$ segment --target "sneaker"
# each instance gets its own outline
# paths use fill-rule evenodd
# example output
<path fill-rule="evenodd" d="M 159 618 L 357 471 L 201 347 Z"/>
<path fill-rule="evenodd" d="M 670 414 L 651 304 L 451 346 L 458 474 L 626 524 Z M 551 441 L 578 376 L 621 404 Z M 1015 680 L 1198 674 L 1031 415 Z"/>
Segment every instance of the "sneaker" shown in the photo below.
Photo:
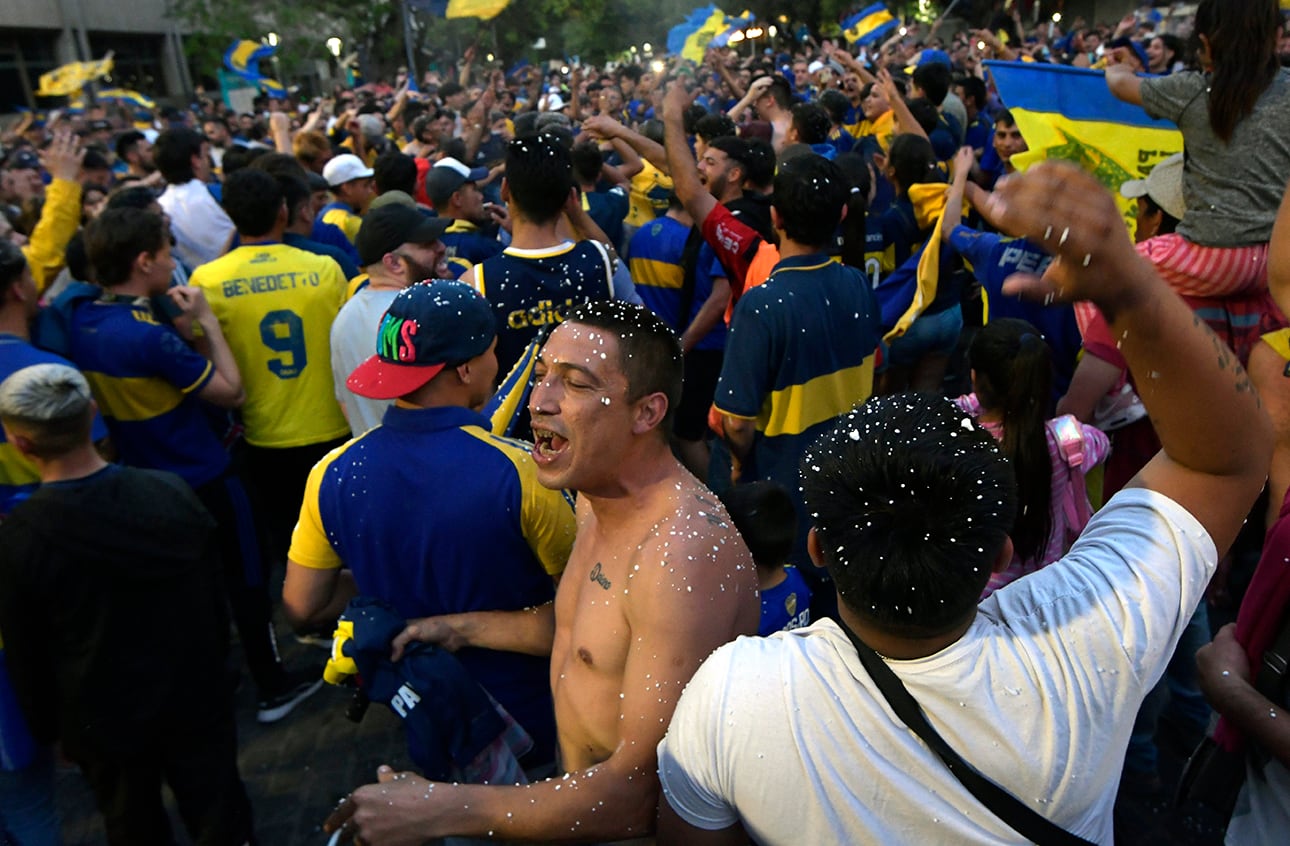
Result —
<path fill-rule="evenodd" d="M 296 634 L 294 637 L 297 643 L 306 646 L 321 649 L 330 652 L 333 645 L 333 638 L 329 635 L 318 633 L 306 633 L 304 634 Z"/>
<path fill-rule="evenodd" d="M 294 708 L 313 694 L 323 686 L 323 680 L 317 676 L 290 687 L 283 692 L 266 700 L 258 702 L 256 718 L 259 723 L 267 724 L 276 722 L 286 717 Z"/>

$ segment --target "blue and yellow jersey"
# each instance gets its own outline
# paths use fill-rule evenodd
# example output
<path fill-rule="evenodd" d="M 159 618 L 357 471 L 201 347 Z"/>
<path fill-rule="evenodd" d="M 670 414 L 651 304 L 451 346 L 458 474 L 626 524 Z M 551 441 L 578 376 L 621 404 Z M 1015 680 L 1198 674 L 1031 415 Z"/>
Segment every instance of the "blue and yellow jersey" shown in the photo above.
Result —
<path fill-rule="evenodd" d="M 689 325 L 712 292 L 714 278 L 723 277 L 726 273 L 705 241 L 698 252 L 695 276 L 695 288 L 689 315 L 680 315 L 684 278 L 683 255 L 691 229 L 672 217 L 664 216 L 639 229 L 631 242 L 628 261 L 634 285 L 643 303 L 679 334 Z M 697 345 L 696 349 L 712 350 L 724 348 L 726 329 L 724 321 L 720 321 Z"/>
<path fill-rule="evenodd" d="M 571 307 L 588 301 L 611 299 L 613 270 L 610 258 L 604 246 L 594 241 L 567 242 L 545 249 L 506 248 L 501 254 L 474 267 L 475 288 L 488 300 L 497 320 L 498 332 L 497 356 L 500 373 L 507 374 L 542 327 L 562 322 Z"/>
<path fill-rule="evenodd" d="M 502 253 L 503 245 L 496 239 L 483 236 L 476 225 L 467 220 L 456 219 L 439 239 L 447 249 L 447 264 L 454 278 L 458 278 L 473 266 Z"/>
<path fill-rule="evenodd" d="M 194 270 L 190 282 L 204 291 L 224 333 L 240 371 L 247 398 L 241 410 L 247 442 L 258 447 L 285 448 L 319 443 L 347 435 L 350 430 L 335 398 L 330 361 L 330 327 L 342 303 L 348 283 L 334 260 L 275 243 L 243 246 Z"/>
<path fill-rule="evenodd" d="M 664 174 L 647 160 L 642 159 L 643 169 L 630 179 L 629 210 L 625 221 L 629 226 L 640 227 L 665 214 L 669 206 L 669 195 L 673 189 L 673 182 L 670 176 Z"/>
<path fill-rule="evenodd" d="M 354 244 L 363 219 L 347 204 L 338 201 L 329 204 L 320 210 L 315 218 L 309 239 L 319 243 L 336 247 L 346 253 L 357 267 L 361 267 L 361 260 Z"/>
<path fill-rule="evenodd" d="M 70 335 L 70 358 L 84 373 L 106 422 L 120 461 L 130 466 L 174 472 L 195 488 L 214 480 L 226 470 L 230 460 L 196 395 L 215 375 L 212 363 L 189 347 L 174 328 L 160 325 L 146 301 L 106 295 L 103 299 L 82 304 L 72 315 Z"/>
<path fill-rule="evenodd" d="M 39 476 L 35 466 L 10 443 L 6 439 L 4 433 L 0 429 L 0 521 L 19 502 L 26 498 L 39 485 Z M 70 362 L 56 355 L 37 348 L 22 338 L 0 332 L 0 383 L 19 370 L 35 365 L 48 363 L 73 366 Z M 108 432 L 100 416 L 96 413 L 92 431 L 92 439 L 96 442 L 107 437 Z"/>
<path fill-rule="evenodd" d="M 555 597 L 552 577 L 562 572 L 573 544 L 575 525 L 571 496 L 539 485 L 528 445 L 490 434 L 486 417 L 461 407 L 415 409 L 396 406 L 388 410 L 381 425 L 329 454 L 312 469 L 289 553 L 291 562 L 317 569 L 350 568 L 361 594 L 387 600 L 406 618 L 485 610 L 516 610 L 544 604 Z M 555 738 L 549 691 L 549 659 L 468 647 L 455 653 L 469 672 L 538 740 L 549 749 Z"/>
<path fill-rule="evenodd" d="M 799 489 L 798 462 L 808 446 L 833 424 L 835 418 L 871 396 L 880 332 L 877 304 L 861 272 L 817 254 L 781 259 L 765 283 L 747 290 L 735 305 L 722 370 L 714 402 L 721 414 L 754 421 L 756 433 L 751 453 L 742 472 L 744 480 L 775 479 L 791 491 Z"/>

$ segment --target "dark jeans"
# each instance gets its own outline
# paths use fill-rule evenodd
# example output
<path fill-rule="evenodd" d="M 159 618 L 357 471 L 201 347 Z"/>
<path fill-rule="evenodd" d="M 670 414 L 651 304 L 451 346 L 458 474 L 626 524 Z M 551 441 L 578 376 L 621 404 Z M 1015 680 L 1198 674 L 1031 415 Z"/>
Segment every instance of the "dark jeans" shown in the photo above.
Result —
<path fill-rule="evenodd" d="M 271 559 L 285 562 L 293 530 L 298 518 L 309 473 L 315 464 L 331 451 L 347 442 L 350 438 L 341 438 L 333 441 L 290 448 L 265 448 L 246 444 L 243 449 L 244 464 L 247 481 L 253 488 L 268 540 Z"/>
<path fill-rule="evenodd" d="M 160 794 L 163 781 L 171 787 L 184 825 L 196 846 L 235 846 L 254 841 L 251 807 L 237 768 L 237 741 L 231 703 L 226 702 L 210 720 L 171 731 L 139 731 L 137 745 L 126 755 L 85 756 L 78 762 L 96 797 L 97 805 L 104 818 L 108 841 L 113 846 L 170 846 L 174 840 Z"/>
<path fill-rule="evenodd" d="M 285 671 L 279 658 L 274 634 L 262 535 L 256 521 L 256 512 L 246 489 L 237 474 L 228 473 L 195 491 L 218 525 L 217 533 L 225 588 L 246 659 L 260 699 L 267 699 L 283 691 L 287 683 Z"/>

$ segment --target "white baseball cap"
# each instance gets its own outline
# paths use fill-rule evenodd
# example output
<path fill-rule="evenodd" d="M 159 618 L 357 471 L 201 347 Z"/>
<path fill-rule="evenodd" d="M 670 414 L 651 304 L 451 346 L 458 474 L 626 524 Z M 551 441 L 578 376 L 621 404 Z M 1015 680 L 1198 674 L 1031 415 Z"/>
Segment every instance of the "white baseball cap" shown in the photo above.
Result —
<path fill-rule="evenodd" d="M 324 167 L 323 176 L 331 187 L 336 187 L 356 179 L 372 177 L 375 173 L 371 168 L 367 167 L 359 157 L 353 154 L 342 154 L 331 159 Z"/>
<path fill-rule="evenodd" d="M 1184 154 L 1179 152 L 1159 161 L 1145 179 L 1125 181 L 1120 188 L 1120 193 L 1129 200 L 1147 196 L 1163 211 L 1177 220 L 1182 220 L 1186 210 L 1186 206 L 1183 193 L 1183 178 Z"/>

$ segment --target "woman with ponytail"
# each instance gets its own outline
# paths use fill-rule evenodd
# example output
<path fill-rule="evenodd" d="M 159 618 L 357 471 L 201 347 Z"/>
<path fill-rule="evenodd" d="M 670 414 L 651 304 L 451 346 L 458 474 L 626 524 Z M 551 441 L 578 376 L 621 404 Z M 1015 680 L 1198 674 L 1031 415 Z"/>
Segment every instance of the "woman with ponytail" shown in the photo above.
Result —
<path fill-rule="evenodd" d="M 1277 0 L 1202 0 L 1196 12 L 1193 34 L 1200 69 L 1151 78 L 1140 77 L 1113 57 L 1106 71 L 1107 84 L 1116 98 L 1142 107 L 1150 117 L 1175 122 L 1182 133 L 1186 156 L 1183 174 L 1184 215 L 1174 234 L 1159 236 L 1140 243 L 1138 251 L 1150 259 L 1161 274 L 1180 294 L 1213 297 L 1267 291 L 1267 247 L 1290 165 L 1290 70 L 1279 67 L 1278 44 L 1282 20 Z"/>
<path fill-rule="evenodd" d="M 1109 448 L 1108 438 L 1096 428 L 1082 424 L 1070 415 L 1048 420 L 1052 373 L 1051 350 L 1033 326 L 1024 320 L 1006 318 L 993 320 L 979 331 L 968 350 L 974 393 L 959 398 L 956 403 L 1000 441 L 1000 449 L 1012 464 L 1018 487 L 1018 513 L 1011 535 L 1015 553 L 1007 568 L 991 577 L 981 599 L 1015 579 L 1055 562 L 1064 555 L 1090 518 L 1091 510 L 1085 486 L 1085 474 L 1105 458 Z"/>

